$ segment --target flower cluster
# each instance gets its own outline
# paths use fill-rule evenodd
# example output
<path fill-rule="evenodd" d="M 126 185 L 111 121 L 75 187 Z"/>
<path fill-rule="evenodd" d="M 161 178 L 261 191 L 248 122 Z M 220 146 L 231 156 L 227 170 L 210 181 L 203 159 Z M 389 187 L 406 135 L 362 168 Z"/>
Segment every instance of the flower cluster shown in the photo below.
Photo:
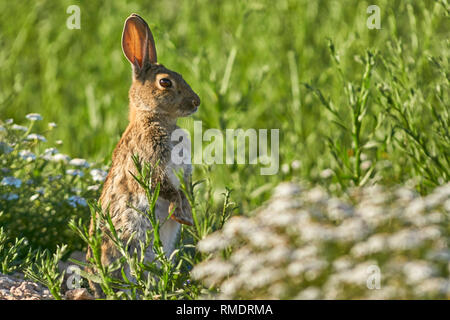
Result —
<path fill-rule="evenodd" d="M 231 218 L 222 229 L 208 236 L 198 243 L 198 250 L 212 257 L 193 268 L 192 277 L 200 280 L 213 289 L 211 294 L 220 299 L 400 299 L 450 298 L 450 254 L 449 243 L 450 184 L 440 186 L 427 196 L 422 196 L 407 188 L 387 190 L 377 185 L 353 190 L 346 201 L 331 196 L 320 188 L 307 189 L 293 183 L 283 183 L 277 187 L 271 200 L 249 217 L 236 216 Z"/>
<path fill-rule="evenodd" d="M 106 169 L 84 159 L 70 157 L 60 152 L 57 148 L 48 146 L 47 138 L 42 134 L 32 132 L 36 122 L 44 120 L 42 116 L 32 112 L 25 117 L 29 120 L 28 126 L 16 124 L 10 119 L 0 122 L 0 211 L 5 212 L 0 219 L 0 223 L 9 233 L 8 238 L 24 237 L 34 246 L 53 247 L 60 242 L 69 243 L 75 239 L 68 229 L 67 224 L 71 217 L 88 217 L 89 211 L 86 200 L 98 198 L 98 192 L 106 176 Z M 51 132 L 57 125 L 53 123 L 49 123 L 48 127 Z"/>

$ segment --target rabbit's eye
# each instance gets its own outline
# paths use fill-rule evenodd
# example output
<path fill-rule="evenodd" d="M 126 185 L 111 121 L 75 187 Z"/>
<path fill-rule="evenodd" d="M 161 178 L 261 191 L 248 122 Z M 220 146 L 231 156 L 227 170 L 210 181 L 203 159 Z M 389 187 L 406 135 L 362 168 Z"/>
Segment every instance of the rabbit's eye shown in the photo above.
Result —
<path fill-rule="evenodd" d="M 172 84 L 171 80 L 166 78 L 163 78 L 159 80 L 159 83 L 162 87 L 167 88 L 171 87 L 172 85 Z"/>

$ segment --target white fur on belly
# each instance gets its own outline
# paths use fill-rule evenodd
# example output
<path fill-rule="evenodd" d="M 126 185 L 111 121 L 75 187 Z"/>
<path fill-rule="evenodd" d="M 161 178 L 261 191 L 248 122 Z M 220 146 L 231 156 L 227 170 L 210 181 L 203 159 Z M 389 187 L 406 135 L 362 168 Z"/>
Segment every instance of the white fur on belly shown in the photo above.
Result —
<path fill-rule="evenodd" d="M 155 208 L 155 213 L 160 222 L 160 237 L 166 256 L 169 257 L 172 253 L 175 248 L 176 241 L 179 233 L 180 228 L 180 224 L 173 220 L 168 218 L 168 214 L 169 202 L 162 198 L 158 198 Z M 134 225 L 138 225 L 145 230 L 136 230 L 138 235 L 144 235 L 144 239 L 140 239 L 144 241 L 145 239 L 146 229 L 150 229 L 151 225 L 146 217 L 139 213 L 135 211 L 134 212 L 136 215 L 135 219 L 145 219 L 140 223 Z M 139 201 L 137 208 L 142 211 L 148 211 L 149 205 L 146 196 L 143 194 L 139 196 Z M 146 254 L 146 260 L 152 260 L 154 256 L 152 248 L 148 248 Z"/>
<path fill-rule="evenodd" d="M 168 215 L 169 202 L 162 198 L 159 198 L 157 201 L 155 210 L 156 214 L 161 222 L 162 225 L 160 229 L 160 237 L 166 254 L 169 258 L 175 248 L 175 244 L 177 239 L 180 228 L 180 224 L 172 219 L 167 219 Z"/>
<path fill-rule="evenodd" d="M 166 174 L 168 177 L 171 184 L 177 189 L 179 188 L 180 182 L 178 178 L 175 173 L 178 173 L 181 169 L 185 175 L 190 175 L 192 170 L 191 159 L 191 144 L 188 133 L 181 129 L 178 129 L 177 133 L 181 134 L 182 139 L 181 142 L 172 141 L 172 145 L 171 158 L 166 167 Z M 172 154 L 173 148 L 177 145 L 175 152 L 178 154 Z M 181 155 L 177 153 L 182 152 Z M 180 145 L 182 150 L 180 150 Z"/>

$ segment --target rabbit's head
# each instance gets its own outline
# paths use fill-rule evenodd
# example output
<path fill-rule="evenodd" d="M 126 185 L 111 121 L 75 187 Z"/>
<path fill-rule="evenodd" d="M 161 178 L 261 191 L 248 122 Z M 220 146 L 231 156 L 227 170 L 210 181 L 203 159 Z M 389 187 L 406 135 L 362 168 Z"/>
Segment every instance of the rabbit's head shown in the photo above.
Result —
<path fill-rule="evenodd" d="M 136 14 L 132 14 L 125 22 L 122 38 L 122 48 L 125 55 L 132 65 L 133 73 L 133 81 L 129 95 L 130 98 L 131 118 L 134 118 L 134 114 L 138 112 L 150 112 L 158 116 L 170 119 L 187 116 L 195 112 L 200 104 L 200 99 L 197 95 L 186 82 L 181 75 L 164 67 L 163 65 L 157 63 L 157 55 L 153 36 L 147 24 L 141 17 Z"/>

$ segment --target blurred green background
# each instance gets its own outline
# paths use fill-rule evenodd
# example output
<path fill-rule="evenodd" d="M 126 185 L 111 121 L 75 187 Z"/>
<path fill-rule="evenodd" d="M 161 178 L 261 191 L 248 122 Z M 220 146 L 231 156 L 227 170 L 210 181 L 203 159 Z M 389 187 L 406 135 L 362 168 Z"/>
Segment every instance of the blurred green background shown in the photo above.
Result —
<path fill-rule="evenodd" d="M 367 50 L 377 54 L 369 90 L 368 109 L 361 131 L 362 143 L 372 143 L 363 153 L 362 160 L 369 160 L 364 170 L 372 170 L 364 182 L 394 184 L 415 179 L 421 191 L 448 180 L 448 153 L 449 137 L 438 138 L 448 120 L 448 64 L 449 50 L 448 1 L 332 1 L 283 0 L 275 1 L 211 1 L 205 0 L 175 1 L 66 1 L 36 0 L 28 3 L 0 1 L 0 114 L 2 119 L 10 118 L 21 119 L 29 112 L 38 112 L 49 122 L 56 122 L 58 126 L 47 144 L 53 146 L 55 140 L 64 140 L 59 149 L 73 157 L 83 157 L 91 161 L 108 163 L 113 149 L 127 125 L 128 91 L 131 81 L 131 69 L 121 50 L 121 36 L 124 20 L 134 11 L 148 21 L 154 35 L 160 62 L 181 74 L 203 100 L 199 112 L 189 119 L 181 119 L 179 125 L 191 131 L 195 120 L 203 120 L 203 128 L 256 128 L 280 128 L 280 172 L 273 176 L 260 176 L 258 166 L 234 165 L 218 165 L 209 168 L 208 175 L 218 194 L 227 186 L 234 189 L 234 196 L 242 211 L 260 204 L 277 182 L 294 178 L 323 184 L 333 192 L 341 192 L 356 183 L 344 173 L 340 174 L 347 161 L 351 166 L 353 149 L 351 135 L 335 124 L 333 116 L 322 104 L 311 88 L 319 89 L 341 114 L 342 121 L 350 126 L 351 116 L 347 109 L 351 102 L 344 89 L 352 82 L 357 90 L 364 72 L 363 60 Z M 415 143 L 405 130 L 396 130 L 403 120 L 389 114 L 393 102 L 379 91 L 386 86 L 407 110 L 409 123 L 429 148 L 426 152 L 413 148 Z M 381 29 L 370 30 L 366 25 L 368 17 L 367 7 L 373 4 L 380 6 Z M 66 11 L 71 4 L 81 8 L 81 29 L 68 29 L 65 24 L 70 15 Z M 333 44 L 340 67 L 336 66 L 330 51 L 330 40 Z M 195 175 L 197 179 L 207 175 L 197 166 Z M 40 122 L 40 129 L 45 130 L 46 122 Z M 336 152 L 327 141 L 339 147 Z M 433 107 L 439 117 L 431 115 Z M 325 174 L 330 168 L 335 174 Z"/>

